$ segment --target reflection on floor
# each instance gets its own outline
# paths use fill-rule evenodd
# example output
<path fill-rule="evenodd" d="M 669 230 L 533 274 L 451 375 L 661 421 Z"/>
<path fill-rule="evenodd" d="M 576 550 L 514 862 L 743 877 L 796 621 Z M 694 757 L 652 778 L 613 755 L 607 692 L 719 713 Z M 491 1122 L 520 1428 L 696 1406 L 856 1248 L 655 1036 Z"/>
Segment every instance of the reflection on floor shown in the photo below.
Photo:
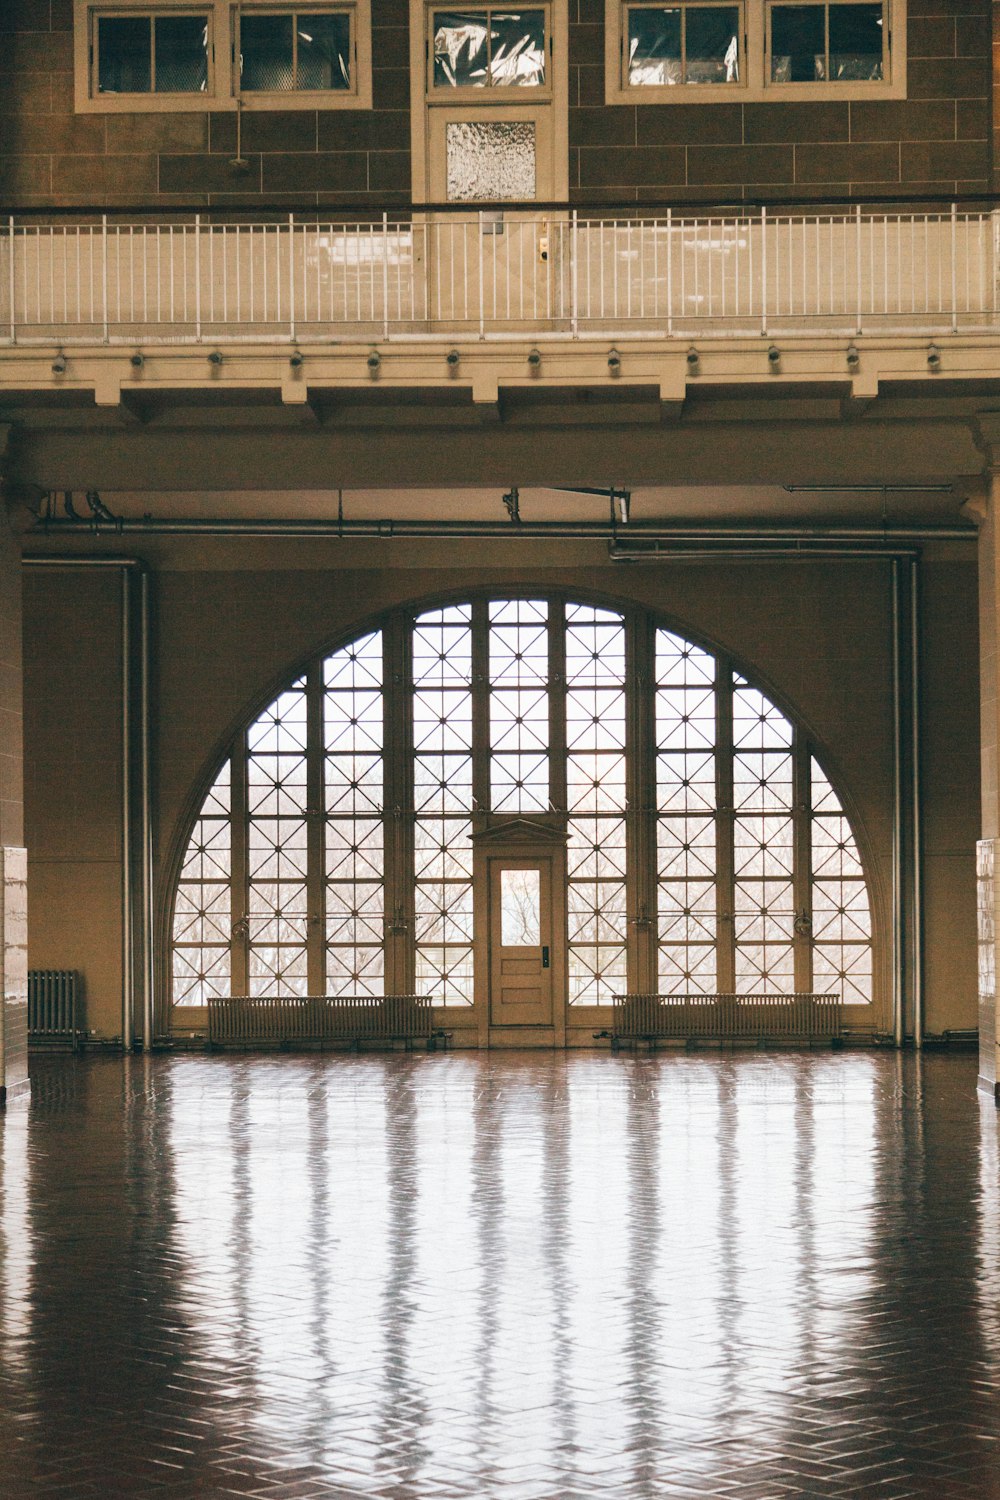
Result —
<path fill-rule="evenodd" d="M 1000 1497 L 1000 1197 L 997 1110 L 975 1091 L 974 1058 L 875 1054 L 614 1058 L 604 1055 L 473 1054 L 442 1057 L 193 1058 L 38 1062 L 31 1104 L 0 1117 L 0 1497 L 148 1496 L 384 1497 L 388 1500 L 548 1500 L 716 1497 Z"/>

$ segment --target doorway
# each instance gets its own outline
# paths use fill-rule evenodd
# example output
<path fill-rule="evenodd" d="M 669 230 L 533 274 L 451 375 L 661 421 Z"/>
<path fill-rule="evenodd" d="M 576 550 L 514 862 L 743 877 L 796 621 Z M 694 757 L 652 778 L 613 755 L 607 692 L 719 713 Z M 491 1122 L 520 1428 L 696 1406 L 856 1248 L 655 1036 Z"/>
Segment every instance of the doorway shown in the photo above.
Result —
<path fill-rule="evenodd" d="M 497 856 L 489 860 L 490 1021 L 492 1026 L 551 1026 L 553 1022 L 553 932 L 552 911 L 553 875 L 551 855 L 528 859 Z"/>

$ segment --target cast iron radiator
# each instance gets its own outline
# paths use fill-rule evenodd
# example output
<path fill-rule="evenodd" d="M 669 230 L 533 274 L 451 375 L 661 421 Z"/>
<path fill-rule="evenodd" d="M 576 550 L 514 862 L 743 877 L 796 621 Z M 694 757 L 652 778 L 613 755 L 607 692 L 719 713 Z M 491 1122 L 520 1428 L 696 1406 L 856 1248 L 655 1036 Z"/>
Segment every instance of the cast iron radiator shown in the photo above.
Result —
<path fill-rule="evenodd" d="M 66 1041 L 75 1049 L 78 1039 L 78 971 L 68 970 L 28 970 L 28 1042 Z"/>
<path fill-rule="evenodd" d="M 836 994 L 798 994 L 786 997 L 761 994 L 726 994 L 686 995 L 620 995 L 613 998 L 612 1031 L 599 1034 L 610 1037 L 614 1048 L 623 1041 L 688 1040 L 837 1040 L 841 1034 L 842 1002 Z"/>
<path fill-rule="evenodd" d="M 423 1040 L 432 1045 L 438 1035 L 433 1026 L 432 1002 L 429 996 L 403 995 L 374 999 L 370 996 L 280 998 L 272 997 L 236 997 L 209 1000 L 209 1041 L 213 1044 L 250 1044 L 301 1041 L 340 1041 L 357 1045 L 364 1041 Z"/>

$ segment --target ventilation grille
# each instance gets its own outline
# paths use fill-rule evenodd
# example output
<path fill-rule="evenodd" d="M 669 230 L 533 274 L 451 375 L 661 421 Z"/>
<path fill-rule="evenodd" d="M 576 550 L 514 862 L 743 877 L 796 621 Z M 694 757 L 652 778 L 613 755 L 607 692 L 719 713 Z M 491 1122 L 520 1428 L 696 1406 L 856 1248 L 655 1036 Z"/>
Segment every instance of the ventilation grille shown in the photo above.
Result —
<path fill-rule="evenodd" d="M 76 1046 L 79 1026 L 78 1017 L 78 973 L 73 970 L 30 970 L 28 974 L 28 1029 L 29 1041 L 67 1041 Z"/>
<path fill-rule="evenodd" d="M 345 1041 L 349 1042 L 430 1039 L 433 1033 L 432 1000 L 427 996 L 389 996 L 376 1001 L 369 996 L 349 997 L 309 997 L 299 998 L 243 997 L 209 1000 L 209 1041 L 218 1044 L 297 1041 Z"/>
<path fill-rule="evenodd" d="M 658 1038 L 693 1039 L 835 1039 L 841 1034 L 842 1004 L 837 994 L 798 994 L 793 996 L 716 994 L 712 995 L 627 995 L 615 997 L 613 1009 L 613 1038 L 641 1040 Z"/>

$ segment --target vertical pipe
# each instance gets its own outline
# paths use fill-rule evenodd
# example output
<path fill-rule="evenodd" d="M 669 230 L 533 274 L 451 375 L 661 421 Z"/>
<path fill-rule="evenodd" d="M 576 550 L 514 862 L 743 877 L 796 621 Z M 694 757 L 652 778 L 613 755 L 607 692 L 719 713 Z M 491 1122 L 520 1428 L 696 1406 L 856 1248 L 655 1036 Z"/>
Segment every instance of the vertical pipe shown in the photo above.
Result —
<path fill-rule="evenodd" d="M 108 279 L 109 275 L 108 256 L 108 227 L 107 214 L 102 214 L 102 249 L 103 263 L 102 290 L 103 302 L 102 307 L 103 341 L 106 345 L 109 341 L 109 300 Z"/>
<path fill-rule="evenodd" d="M 957 334 L 958 328 L 957 282 L 957 203 L 953 202 L 951 206 L 951 302 L 952 308 L 951 331 Z"/>
<path fill-rule="evenodd" d="M 768 290 L 767 229 L 767 213 L 766 208 L 762 207 L 760 213 L 761 241 L 761 281 L 762 291 L 761 320 L 761 332 L 763 336 L 767 336 L 768 326 L 767 310 Z"/>
<path fill-rule="evenodd" d="M 296 336 L 295 294 L 295 283 L 294 260 L 295 256 L 294 213 L 288 213 L 288 247 L 289 269 L 289 331 L 290 341 L 294 343 Z"/>
<path fill-rule="evenodd" d="M 571 321 L 571 335 L 575 340 L 579 335 L 579 304 L 578 300 L 579 286 L 578 229 L 578 211 L 573 208 L 571 218 L 571 292 L 572 298 Z"/>
<path fill-rule="evenodd" d="M 910 560 L 910 721 L 912 884 L 911 901 L 911 947 L 914 1046 L 919 1050 L 923 1045 L 924 1022 L 922 900 L 923 869 L 922 850 L 921 725 L 920 677 L 920 586 L 919 559 Z"/>
<path fill-rule="evenodd" d="M 383 304 L 383 338 L 388 342 L 389 334 L 389 281 L 388 240 L 389 236 L 387 212 L 383 212 L 382 219 L 382 282 Z"/>
<path fill-rule="evenodd" d="M 9 241 L 9 271 L 10 293 L 10 344 L 16 343 L 15 284 L 15 222 L 12 214 L 8 219 Z M 2 1075 L 0 1075 L 0 1083 L 2 1083 Z"/>
<path fill-rule="evenodd" d="M 195 307 L 196 341 L 201 343 L 202 333 L 201 290 L 201 214 L 195 214 Z"/>
<path fill-rule="evenodd" d="M 901 595 L 901 560 L 895 557 L 891 564 L 892 638 L 893 778 L 892 873 L 892 972 L 893 1033 L 895 1046 L 901 1049 L 904 1039 L 904 930 L 905 910 L 903 890 L 903 783 L 902 666 Z"/>
<path fill-rule="evenodd" d="M 144 1053 L 152 1052 L 153 1034 L 153 884 L 150 768 L 151 760 L 150 731 L 150 615 L 149 576 L 144 567 L 139 575 L 140 605 L 140 625 L 139 694 L 141 859 L 140 868 L 141 900 L 141 986 L 142 1044 Z"/>
<path fill-rule="evenodd" d="M 121 751 L 122 761 L 122 876 L 121 895 L 122 917 L 122 999 L 121 1032 L 122 1048 L 125 1053 L 131 1052 L 133 1033 L 134 979 L 134 913 L 132 871 L 132 761 L 133 739 L 132 714 L 132 592 L 130 571 L 126 566 L 121 574 L 121 633 L 122 673 L 121 677 L 122 729 Z"/>

